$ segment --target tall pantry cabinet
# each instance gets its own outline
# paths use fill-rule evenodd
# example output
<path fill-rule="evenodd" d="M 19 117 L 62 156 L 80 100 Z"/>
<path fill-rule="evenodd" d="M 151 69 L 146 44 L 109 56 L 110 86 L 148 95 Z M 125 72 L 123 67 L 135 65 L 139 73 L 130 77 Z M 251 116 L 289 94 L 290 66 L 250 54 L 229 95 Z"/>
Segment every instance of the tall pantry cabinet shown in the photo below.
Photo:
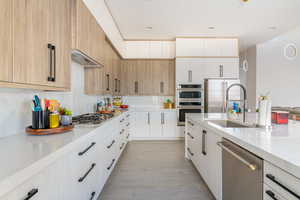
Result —
<path fill-rule="evenodd" d="M 37 1 L 33 0 L 13 0 L 13 11 L 14 15 L 13 38 L 14 43 L 13 50 L 14 59 L 13 82 L 18 83 L 29 84 L 62 88 L 70 88 L 70 61 L 71 39 L 70 35 L 71 29 L 71 0 L 41 0 Z"/>

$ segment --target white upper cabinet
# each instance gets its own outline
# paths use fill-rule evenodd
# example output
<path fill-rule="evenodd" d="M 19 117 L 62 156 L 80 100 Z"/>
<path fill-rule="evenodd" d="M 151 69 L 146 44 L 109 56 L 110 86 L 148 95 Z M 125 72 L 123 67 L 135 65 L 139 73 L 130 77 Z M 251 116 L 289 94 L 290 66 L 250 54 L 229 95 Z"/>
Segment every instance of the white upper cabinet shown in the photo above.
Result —
<path fill-rule="evenodd" d="M 127 41 L 125 42 L 126 50 L 126 54 L 125 58 L 130 59 L 160 59 L 164 58 L 167 59 L 171 59 L 175 57 L 175 42 L 173 41 Z"/>
<path fill-rule="evenodd" d="M 147 41 L 127 41 L 126 44 L 126 58 L 148 58 L 150 54 L 149 47 L 149 42 Z"/>
<path fill-rule="evenodd" d="M 239 52 L 238 39 L 236 38 L 177 38 L 176 41 L 176 57 L 210 57 L 214 58 L 223 57 L 230 57 L 230 58 L 239 56 Z"/>
<path fill-rule="evenodd" d="M 204 39 L 186 38 L 177 38 L 176 41 L 176 57 L 196 57 L 200 55 L 204 55 Z"/>

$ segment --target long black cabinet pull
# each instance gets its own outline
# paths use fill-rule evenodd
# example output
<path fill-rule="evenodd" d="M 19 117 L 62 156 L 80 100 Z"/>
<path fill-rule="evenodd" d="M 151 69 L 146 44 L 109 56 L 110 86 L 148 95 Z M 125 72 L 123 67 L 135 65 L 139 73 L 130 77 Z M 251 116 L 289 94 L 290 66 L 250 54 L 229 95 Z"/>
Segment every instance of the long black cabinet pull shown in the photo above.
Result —
<path fill-rule="evenodd" d="M 190 148 L 187 148 L 187 150 L 191 156 L 194 156 L 194 153 L 191 152 Z"/>
<path fill-rule="evenodd" d="M 120 123 L 124 122 L 125 119 L 123 118 L 121 121 L 120 119 Z"/>
<path fill-rule="evenodd" d="M 53 44 L 52 46 L 53 54 L 53 60 L 54 58 L 53 63 L 53 74 L 54 74 L 52 78 L 52 81 L 55 82 L 56 80 L 56 48 Z"/>
<path fill-rule="evenodd" d="M 125 144 L 126 143 L 122 143 L 122 146 L 121 144 L 120 150 L 122 150 Z"/>
<path fill-rule="evenodd" d="M 113 145 L 115 142 L 115 140 L 113 140 L 110 145 L 107 146 L 108 149 L 110 149 Z"/>
<path fill-rule="evenodd" d="M 194 139 L 194 135 L 193 137 L 188 131 L 187 134 L 189 136 L 190 136 L 191 139 Z"/>
<path fill-rule="evenodd" d="M 115 78 L 115 92 L 118 92 L 118 83 L 117 85 L 118 81 L 117 78 L 116 80 Z"/>
<path fill-rule="evenodd" d="M 33 189 L 27 193 L 27 197 L 23 199 L 25 200 L 29 200 L 30 199 L 38 193 L 38 189 L 36 188 Z"/>
<path fill-rule="evenodd" d="M 122 135 L 124 133 L 125 129 L 123 129 L 120 131 L 120 135 Z"/>
<path fill-rule="evenodd" d="M 206 152 L 206 135 L 207 133 L 204 129 L 202 132 L 202 154 L 204 155 L 208 154 Z"/>
<path fill-rule="evenodd" d="M 49 43 L 48 45 L 49 55 L 49 72 L 48 81 L 52 82 L 53 81 L 52 72 L 53 62 L 52 64 L 53 60 L 53 55 L 52 44 Z"/>
<path fill-rule="evenodd" d="M 84 175 L 84 176 L 78 179 L 78 183 L 79 182 L 85 181 L 84 180 L 92 170 L 93 170 L 96 165 L 96 163 L 93 163 L 90 168 Z"/>
<path fill-rule="evenodd" d="M 130 136 L 130 135 L 129 133 L 126 138 L 127 140 Z"/>
<path fill-rule="evenodd" d="M 275 197 L 277 196 L 270 190 L 267 190 L 266 193 L 268 196 L 274 200 L 279 200 Z"/>
<path fill-rule="evenodd" d="M 97 142 L 92 142 L 90 146 L 89 146 L 83 151 L 78 153 L 79 156 L 82 156 L 83 155 L 93 147 L 96 143 Z"/>
<path fill-rule="evenodd" d="M 118 85 L 119 89 L 118 87 L 118 93 L 121 93 L 121 80 L 118 80 L 118 83 L 119 87 Z"/>
<path fill-rule="evenodd" d="M 127 123 L 126 126 L 128 127 L 130 124 L 131 123 Z"/>
<path fill-rule="evenodd" d="M 107 80 L 107 86 L 106 90 L 109 91 L 110 89 L 110 75 L 108 74 L 106 74 Z"/>
<path fill-rule="evenodd" d="M 107 170 L 110 170 L 112 167 L 115 161 L 115 159 L 113 159 L 111 163 L 107 168 Z"/>
<path fill-rule="evenodd" d="M 266 177 L 279 186 L 285 190 L 289 193 L 296 198 L 300 200 L 300 196 L 293 191 L 291 190 L 287 187 L 281 183 L 277 180 L 276 179 L 274 175 L 270 174 L 266 174 Z"/>
<path fill-rule="evenodd" d="M 90 200 L 93 200 L 96 194 L 96 192 L 92 192 L 91 195 Z"/>

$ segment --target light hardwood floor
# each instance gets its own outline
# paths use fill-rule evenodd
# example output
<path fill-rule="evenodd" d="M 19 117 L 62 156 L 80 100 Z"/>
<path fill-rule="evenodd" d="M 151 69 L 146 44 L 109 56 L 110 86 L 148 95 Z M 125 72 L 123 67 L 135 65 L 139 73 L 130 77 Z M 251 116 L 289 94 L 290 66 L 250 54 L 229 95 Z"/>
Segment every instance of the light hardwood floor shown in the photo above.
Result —
<path fill-rule="evenodd" d="M 184 158 L 184 141 L 148 142 L 141 141 L 143 142 L 130 142 L 124 152 L 120 160 L 104 188 L 98 200 L 214 200 L 200 176 L 190 162 Z"/>

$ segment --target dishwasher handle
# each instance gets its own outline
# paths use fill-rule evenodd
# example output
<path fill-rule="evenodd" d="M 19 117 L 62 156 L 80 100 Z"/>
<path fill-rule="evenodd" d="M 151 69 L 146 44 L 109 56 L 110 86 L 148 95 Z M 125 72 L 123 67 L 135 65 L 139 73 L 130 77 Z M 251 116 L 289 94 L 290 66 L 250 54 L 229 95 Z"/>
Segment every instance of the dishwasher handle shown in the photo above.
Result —
<path fill-rule="evenodd" d="M 217 142 L 217 145 L 221 147 L 222 149 L 226 151 L 239 160 L 247 166 L 253 171 L 257 170 L 257 166 L 256 165 L 249 162 L 234 152 L 227 147 L 223 145 L 223 142 Z"/>

